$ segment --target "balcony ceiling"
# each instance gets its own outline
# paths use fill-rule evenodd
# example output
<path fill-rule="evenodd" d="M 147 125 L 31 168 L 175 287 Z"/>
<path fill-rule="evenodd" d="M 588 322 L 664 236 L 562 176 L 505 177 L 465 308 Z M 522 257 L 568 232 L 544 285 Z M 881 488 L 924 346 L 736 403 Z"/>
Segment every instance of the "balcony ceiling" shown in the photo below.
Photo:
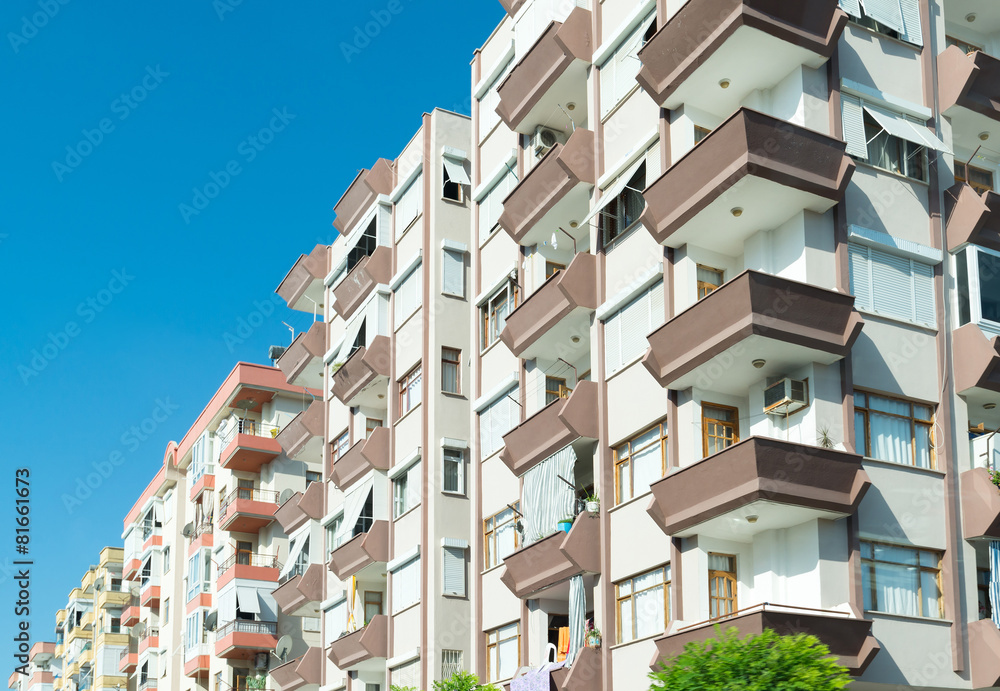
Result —
<path fill-rule="evenodd" d="M 983 34 L 991 34 L 1000 32 L 1000 4 L 993 0 L 944 0 L 945 22 Z M 968 23 L 965 18 L 971 13 L 977 14 L 974 22 Z"/>

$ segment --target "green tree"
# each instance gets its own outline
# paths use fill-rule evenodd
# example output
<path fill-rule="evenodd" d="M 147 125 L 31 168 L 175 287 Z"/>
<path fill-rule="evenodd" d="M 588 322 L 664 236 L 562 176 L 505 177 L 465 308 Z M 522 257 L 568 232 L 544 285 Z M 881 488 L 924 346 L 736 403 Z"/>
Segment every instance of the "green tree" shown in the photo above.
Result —
<path fill-rule="evenodd" d="M 688 644 L 683 653 L 661 664 L 661 671 L 650 673 L 652 683 L 650 691 L 665 689 L 672 691 L 835 691 L 845 688 L 851 681 L 847 669 L 830 658 L 830 650 L 812 635 L 781 635 L 769 629 L 760 634 L 740 638 L 737 629 L 731 628 L 724 632 L 716 625 L 716 636 L 702 643 L 694 642 Z"/>
<path fill-rule="evenodd" d="M 500 691 L 493 684 L 480 684 L 478 677 L 474 674 L 470 672 L 459 671 L 454 674 L 449 679 L 433 682 L 433 691 Z"/>

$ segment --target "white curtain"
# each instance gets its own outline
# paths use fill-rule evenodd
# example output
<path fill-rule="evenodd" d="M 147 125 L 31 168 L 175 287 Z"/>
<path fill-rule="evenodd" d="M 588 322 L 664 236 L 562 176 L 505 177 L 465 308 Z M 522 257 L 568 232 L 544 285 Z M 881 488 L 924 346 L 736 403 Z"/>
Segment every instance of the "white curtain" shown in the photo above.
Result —
<path fill-rule="evenodd" d="M 575 492 L 573 486 L 567 483 L 575 483 L 574 471 L 576 460 L 576 454 L 571 446 L 567 446 L 523 475 L 523 496 L 521 508 L 523 514 L 524 540 L 525 546 L 554 532 L 559 521 L 575 514 Z"/>
<path fill-rule="evenodd" d="M 344 518 L 335 540 L 338 544 L 342 544 L 351 537 L 353 530 L 359 519 L 368 496 L 372 489 L 374 479 L 371 475 L 347 493 L 344 504 Z"/>
<path fill-rule="evenodd" d="M 919 616 L 919 609 L 916 578 L 917 570 L 916 566 L 907 566 L 878 563 L 875 566 L 876 590 L 879 610 L 900 615 Z"/>
<path fill-rule="evenodd" d="M 633 582 L 636 637 L 641 638 L 663 632 L 665 626 L 663 572 L 659 569 L 636 577 Z"/>
<path fill-rule="evenodd" d="M 584 646 L 586 613 L 587 609 L 586 598 L 583 576 L 578 574 L 570 578 L 569 587 L 568 615 L 570 634 L 570 642 L 566 660 L 567 665 L 572 665 L 576 657 Z"/>
<path fill-rule="evenodd" d="M 990 578 L 989 585 L 989 597 L 992 614 L 992 621 L 1000 628 L 1000 541 L 994 540 L 990 542 L 989 549 Z"/>
<path fill-rule="evenodd" d="M 911 420 L 881 415 L 872 411 L 869 417 L 873 458 L 881 460 L 898 463 L 909 464 L 913 458 L 911 443 Z M 905 414 L 909 415 L 908 408 Z"/>

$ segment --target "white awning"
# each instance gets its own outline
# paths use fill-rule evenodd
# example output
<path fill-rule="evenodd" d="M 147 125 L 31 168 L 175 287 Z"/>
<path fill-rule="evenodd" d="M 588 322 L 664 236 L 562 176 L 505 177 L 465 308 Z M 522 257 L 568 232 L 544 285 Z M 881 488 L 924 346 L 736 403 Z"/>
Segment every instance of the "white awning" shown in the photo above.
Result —
<path fill-rule="evenodd" d="M 944 153 L 952 153 L 944 143 L 925 126 L 912 121 L 898 114 L 864 102 L 864 108 L 881 127 L 891 135 L 921 146 L 925 146 Z"/>
<path fill-rule="evenodd" d="M 373 487 L 374 478 L 372 474 L 349 491 L 345 497 L 344 504 L 344 517 L 338 533 L 335 538 L 339 544 L 343 544 L 352 532 L 359 519 L 365 503 Z"/>
<path fill-rule="evenodd" d="M 614 184 L 610 186 L 602 195 L 597 206 L 592 210 L 580 221 L 580 225 L 586 224 L 622 193 L 625 189 L 629 181 L 646 161 L 646 157 L 642 155 L 633 164 L 622 173 Z"/>
<path fill-rule="evenodd" d="M 355 320 L 348 325 L 340 350 L 334 360 L 339 363 L 343 363 L 350 355 L 355 342 L 362 327 L 365 323 L 366 317 L 366 313 L 361 313 Z"/>
<path fill-rule="evenodd" d="M 237 587 L 237 600 L 239 610 L 244 614 L 260 614 L 260 607 L 257 589 L 249 587 Z"/>
<path fill-rule="evenodd" d="M 290 540 L 289 551 L 287 559 L 279 575 L 280 578 L 283 578 L 293 570 L 297 561 L 309 539 L 310 533 L 306 530 Z"/>
<path fill-rule="evenodd" d="M 471 185 L 471 180 L 466 172 L 462 161 L 445 155 L 443 158 L 444 167 L 451 182 L 463 185 Z"/>

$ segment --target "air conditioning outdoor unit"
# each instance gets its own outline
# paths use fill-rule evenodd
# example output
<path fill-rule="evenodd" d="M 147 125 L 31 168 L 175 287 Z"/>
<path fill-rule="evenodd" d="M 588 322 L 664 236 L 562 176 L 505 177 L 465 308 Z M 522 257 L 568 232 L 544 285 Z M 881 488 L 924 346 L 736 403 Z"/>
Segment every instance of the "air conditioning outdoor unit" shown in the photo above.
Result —
<path fill-rule="evenodd" d="M 565 136 L 562 132 L 543 126 L 538 126 L 535 131 L 532 140 L 532 145 L 537 159 L 543 156 L 557 144 L 564 144 L 566 140 Z"/>
<path fill-rule="evenodd" d="M 789 415 L 802 409 L 809 405 L 808 394 L 808 386 L 806 381 L 783 378 L 767 387 L 764 392 L 764 412 L 768 414 L 781 415 Z"/>

